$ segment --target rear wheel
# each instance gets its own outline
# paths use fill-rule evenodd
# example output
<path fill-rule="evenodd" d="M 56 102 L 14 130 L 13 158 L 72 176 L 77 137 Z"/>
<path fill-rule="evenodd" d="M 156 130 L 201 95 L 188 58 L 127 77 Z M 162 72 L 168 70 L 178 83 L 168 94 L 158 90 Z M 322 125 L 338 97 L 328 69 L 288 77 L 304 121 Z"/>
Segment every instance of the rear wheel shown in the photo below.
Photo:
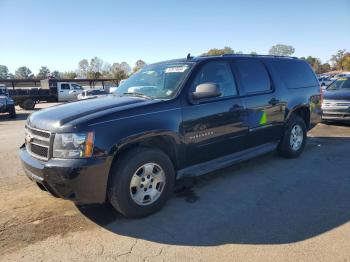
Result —
<path fill-rule="evenodd" d="M 15 119 L 16 118 L 16 114 L 15 107 L 14 105 L 10 107 L 9 110 L 9 116 L 11 119 Z"/>
<path fill-rule="evenodd" d="M 35 104 L 34 100 L 30 99 L 27 99 L 23 101 L 21 105 L 22 108 L 26 110 L 33 110 L 35 106 Z"/>
<path fill-rule="evenodd" d="M 127 217 L 138 218 L 147 216 L 159 210 L 165 203 L 171 194 L 173 190 L 175 178 L 175 173 L 172 163 L 166 154 L 157 149 L 145 148 L 137 148 L 127 152 L 119 158 L 116 164 L 112 167 L 108 193 L 108 197 L 110 202 L 115 209 Z"/>
<path fill-rule="evenodd" d="M 307 137 L 307 132 L 306 125 L 304 121 L 300 116 L 296 115 L 292 115 L 287 124 L 286 125 L 285 131 L 278 147 L 278 150 L 282 156 L 290 158 L 294 158 L 299 156 L 302 152 L 305 146 L 306 141 Z"/>

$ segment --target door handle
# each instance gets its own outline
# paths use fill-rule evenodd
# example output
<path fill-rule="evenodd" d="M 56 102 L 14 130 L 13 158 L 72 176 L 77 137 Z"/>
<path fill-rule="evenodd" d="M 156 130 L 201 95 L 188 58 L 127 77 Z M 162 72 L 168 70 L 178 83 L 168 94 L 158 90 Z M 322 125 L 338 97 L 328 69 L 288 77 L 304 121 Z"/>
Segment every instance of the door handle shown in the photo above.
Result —
<path fill-rule="evenodd" d="M 65 91 L 60 91 L 61 93 Z"/>
<path fill-rule="evenodd" d="M 242 108 L 244 107 L 238 104 L 234 104 L 236 105 L 233 105 L 230 111 L 236 111 L 244 109 Z"/>
<path fill-rule="evenodd" d="M 279 103 L 279 100 L 275 98 L 272 98 L 269 102 L 269 104 L 274 106 L 275 105 Z"/>

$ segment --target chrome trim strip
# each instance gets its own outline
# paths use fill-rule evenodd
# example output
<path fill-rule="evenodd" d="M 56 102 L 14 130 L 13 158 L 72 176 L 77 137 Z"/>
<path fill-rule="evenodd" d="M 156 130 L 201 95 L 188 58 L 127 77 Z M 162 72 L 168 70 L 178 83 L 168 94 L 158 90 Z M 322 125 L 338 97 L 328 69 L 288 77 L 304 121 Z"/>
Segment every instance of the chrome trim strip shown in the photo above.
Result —
<path fill-rule="evenodd" d="M 266 124 L 264 125 L 252 128 L 249 128 L 249 132 L 253 132 L 259 130 L 271 127 L 274 125 L 271 124 Z"/>
<path fill-rule="evenodd" d="M 25 125 L 25 128 L 35 130 L 40 132 L 47 133 L 51 135 L 53 133 L 51 132 L 46 130 L 34 128 L 27 125 Z"/>
<path fill-rule="evenodd" d="M 38 143 L 33 142 L 29 144 L 32 144 L 42 147 L 49 149 L 49 146 L 43 145 Z"/>
<path fill-rule="evenodd" d="M 29 131 L 31 130 L 25 129 L 25 133 L 26 133 L 28 134 L 29 132 L 31 136 L 36 139 L 39 140 L 47 142 L 50 142 L 50 137 L 48 138 L 47 138 L 33 134 L 32 132 Z M 49 135 L 51 136 L 51 134 Z"/>

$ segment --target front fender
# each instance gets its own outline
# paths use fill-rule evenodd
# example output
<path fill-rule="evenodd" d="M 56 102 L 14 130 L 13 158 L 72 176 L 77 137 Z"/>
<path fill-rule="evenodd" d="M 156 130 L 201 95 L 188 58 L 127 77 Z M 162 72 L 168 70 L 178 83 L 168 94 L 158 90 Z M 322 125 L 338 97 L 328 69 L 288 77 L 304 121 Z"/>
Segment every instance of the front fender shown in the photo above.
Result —
<path fill-rule="evenodd" d="M 114 150 L 119 151 L 131 144 L 135 144 L 140 143 L 144 141 L 159 138 L 164 138 L 170 140 L 175 145 L 179 145 L 182 143 L 178 134 L 172 131 L 166 130 L 149 130 L 151 131 L 142 132 L 137 134 L 133 134 L 129 136 L 123 138 L 114 146 Z"/>

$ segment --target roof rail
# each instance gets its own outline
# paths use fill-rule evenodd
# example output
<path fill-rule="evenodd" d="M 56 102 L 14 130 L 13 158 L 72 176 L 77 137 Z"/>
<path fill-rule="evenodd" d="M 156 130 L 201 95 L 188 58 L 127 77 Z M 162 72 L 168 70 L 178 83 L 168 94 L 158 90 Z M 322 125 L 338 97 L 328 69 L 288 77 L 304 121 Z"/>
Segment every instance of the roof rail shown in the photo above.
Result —
<path fill-rule="evenodd" d="M 239 56 L 256 57 L 268 57 L 283 58 L 298 59 L 298 57 L 287 56 L 277 55 L 268 55 L 252 54 L 224 54 L 220 56 Z"/>

